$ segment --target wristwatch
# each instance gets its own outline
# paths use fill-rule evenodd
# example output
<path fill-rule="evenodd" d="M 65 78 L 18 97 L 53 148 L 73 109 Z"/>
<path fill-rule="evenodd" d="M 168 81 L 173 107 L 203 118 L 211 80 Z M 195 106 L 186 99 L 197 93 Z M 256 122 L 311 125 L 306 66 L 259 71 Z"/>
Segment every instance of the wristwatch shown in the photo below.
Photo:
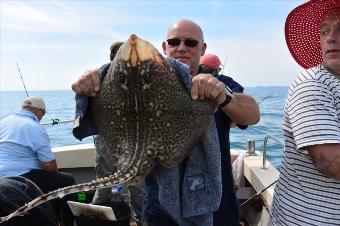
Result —
<path fill-rule="evenodd" d="M 225 95 L 226 99 L 218 106 L 221 108 L 222 108 L 229 104 L 229 103 L 233 97 L 233 92 L 226 84 L 225 87 Z"/>

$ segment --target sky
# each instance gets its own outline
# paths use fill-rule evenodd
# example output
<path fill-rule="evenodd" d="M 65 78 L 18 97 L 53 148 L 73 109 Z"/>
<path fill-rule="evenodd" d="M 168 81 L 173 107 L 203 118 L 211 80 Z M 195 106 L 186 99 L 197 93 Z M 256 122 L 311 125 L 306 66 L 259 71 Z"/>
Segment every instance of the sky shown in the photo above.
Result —
<path fill-rule="evenodd" d="M 214 0 L 210 1 L 198 0 L 182 1 L 178 0 L 140 1 L 123 0 L 101 1 L 64 0 L 60 1 L 14 1 L 0 0 L 0 91 L 17 90 L 24 90 L 17 65 L 18 64 L 24 81 L 28 90 L 71 90 L 71 84 L 79 78 L 85 70 L 96 68 L 109 61 L 109 48 L 112 42 L 119 41 L 126 41 L 131 34 L 135 34 L 141 38 L 150 42 L 161 52 L 161 42 L 166 39 L 166 33 L 170 25 L 182 18 L 193 20 L 200 25 L 204 33 L 204 39 L 208 46 L 206 53 L 212 53 L 218 55 L 224 65 L 223 73 L 230 76 L 245 87 L 264 86 L 288 86 L 294 78 L 302 69 L 292 58 L 285 43 L 284 34 L 284 25 L 286 17 L 292 9 L 307 1 L 303 0 Z"/>

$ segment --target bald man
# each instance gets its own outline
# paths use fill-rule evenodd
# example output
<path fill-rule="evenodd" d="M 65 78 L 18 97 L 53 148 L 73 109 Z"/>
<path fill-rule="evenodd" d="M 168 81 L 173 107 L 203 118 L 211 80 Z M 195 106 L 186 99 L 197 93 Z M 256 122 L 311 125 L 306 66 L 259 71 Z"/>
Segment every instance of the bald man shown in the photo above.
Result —
<path fill-rule="evenodd" d="M 233 186 L 230 157 L 229 129 L 233 121 L 242 128 L 258 122 L 260 118 L 259 108 L 255 100 L 250 96 L 242 93 L 244 88 L 229 77 L 221 75 L 216 77 L 210 74 L 199 74 L 203 71 L 199 66 L 200 57 L 205 53 L 207 45 L 204 41 L 202 29 L 195 22 L 185 19 L 175 22 L 168 30 L 166 40 L 162 44 L 164 54 L 189 66 L 192 79 L 191 97 L 195 100 L 209 99 L 216 102 L 220 106 L 214 116 L 216 125 L 210 133 L 208 139 L 194 147 L 191 155 L 176 167 L 166 168 L 158 165 L 145 180 L 145 192 L 143 216 L 144 220 L 143 225 L 154 226 L 197 225 L 207 226 L 211 225 L 220 226 L 239 226 L 239 208 Z M 77 82 L 73 83 L 72 88 L 78 95 L 95 96 L 100 88 L 100 71 L 96 69 L 87 71 L 81 76 Z M 215 139 L 215 132 L 217 139 L 215 143 L 220 143 L 217 159 L 214 144 L 207 142 Z M 218 160 L 217 165 L 212 165 Z"/>

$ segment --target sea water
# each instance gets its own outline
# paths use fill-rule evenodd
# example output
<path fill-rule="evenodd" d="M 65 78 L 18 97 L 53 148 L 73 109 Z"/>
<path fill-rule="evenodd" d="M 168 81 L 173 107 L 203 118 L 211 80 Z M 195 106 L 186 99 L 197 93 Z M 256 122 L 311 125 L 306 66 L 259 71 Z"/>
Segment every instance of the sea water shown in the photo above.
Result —
<path fill-rule="evenodd" d="M 255 140 L 255 147 L 256 151 L 262 151 L 264 139 L 267 134 L 275 138 L 273 139 L 269 138 L 267 148 L 267 152 L 268 160 L 277 168 L 279 168 L 282 154 L 282 145 L 274 139 L 283 143 L 282 120 L 283 110 L 285 98 L 289 87 L 277 86 L 260 86 L 258 87 L 246 87 L 245 92 L 255 98 L 260 105 L 261 117 L 261 121 L 254 126 L 249 126 L 245 131 L 237 128 L 232 128 L 230 134 L 231 148 L 240 149 L 247 149 L 247 139 Z M 93 138 L 89 137 L 80 141 L 74 138 L 72 134 L 73 122 L 67 122 L 74 119 L 75 103 L 73 91 L 30 91 L 29 95 L 41 96 L 45 101 L 47 108 L 47 113 L 43 118 L 41 123 L 48 123 L 44 125 L 49 135 L 52 148 L 56 147 L 88 143 L 93 143 Z M 25 91 L 0 91 L 0 119 L 11 113 L 20 111 L 21 103 L 26 97 Z M 52 125 L 55 119 L 59 119 L 59 123 Z"/>

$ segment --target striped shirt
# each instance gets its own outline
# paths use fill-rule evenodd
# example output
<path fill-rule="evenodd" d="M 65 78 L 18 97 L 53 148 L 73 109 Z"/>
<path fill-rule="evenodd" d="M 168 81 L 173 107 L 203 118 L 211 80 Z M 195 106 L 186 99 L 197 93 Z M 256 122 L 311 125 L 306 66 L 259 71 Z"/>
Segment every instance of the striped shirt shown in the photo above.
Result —
<path fill-rule="evenodd" d="M 286 225 L 293 226 L 329 226 L 340 225 L 340 181 L 325 176 L 317 171 L 307 151 L 304 147 L 313 145 L 335 143 L 340 143 L 340 80 L 327 71 L 323 66 L 319 66 L 309 69 L 299 74 L 290 87 L 288 93 L 286 100 L 283 122 L 283 127 L 285 139 L 285 148 L 282 162 L 280 178 L 276 186 L 273 201 L 271 212 L 271 221 L 274 226 L 282 226 Z"/>

